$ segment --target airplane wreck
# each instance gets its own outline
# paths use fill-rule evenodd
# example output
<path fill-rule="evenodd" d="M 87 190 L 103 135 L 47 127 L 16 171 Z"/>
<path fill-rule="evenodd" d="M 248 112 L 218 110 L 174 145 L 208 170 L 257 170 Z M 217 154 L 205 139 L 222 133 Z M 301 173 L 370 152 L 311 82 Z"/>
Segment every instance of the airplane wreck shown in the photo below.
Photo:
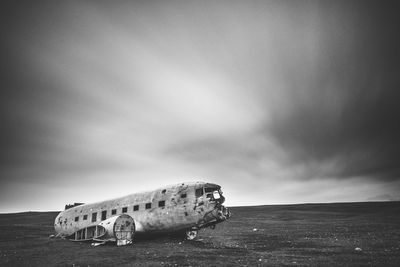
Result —
<path fill-rule="evenodd" d="M 115 242 L 118 246 L 131 244 L 136 233 L 157 233 L 182 232 L 189 241 L 196 238 L 199 229 L 209 227 L 214 229 L 215 225 L 228 219 L 231 215 L 227 208 L 222 205 L 225 200 L 219 185 L 211 183 L 199 182 L 183 183 L 165 187 L 152 191 L 131 194 L 123 197 L 88 204 L 78 203 L 66 205 L 65 210 L 59 213 L 55 220 L 54 225 L 57 236 L 76 242 L 90 242 L 94 245 L 99 245 L 108 242 Z"/>

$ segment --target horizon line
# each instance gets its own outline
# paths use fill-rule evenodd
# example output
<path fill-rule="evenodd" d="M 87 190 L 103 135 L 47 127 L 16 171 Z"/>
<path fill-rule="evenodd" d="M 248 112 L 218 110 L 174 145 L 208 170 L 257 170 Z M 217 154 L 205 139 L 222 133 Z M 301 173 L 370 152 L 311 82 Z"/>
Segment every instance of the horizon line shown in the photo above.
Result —
<path fill-rule="evenodd" d="M 316 205 L 333 204 L 345 204 L 366 203 L 373 203 L 394 202 L 400 202 L 400 200 L 368 200 L 364 201 L 346 201 L 340 202 L 342 201 L 332 202 L 314 202 L 294 203 L 290 203 L 268 204 L 252 205 L 234 206 L 226 206 L 229 208 L 235 208 L 252 207 L 273 206 L 286 206 L 307 205 L 313 205 L 318 204 Z M 34 211 L 26 211 L 4 212 L 0 212 L 0 215 L 14 214 L 29 213 L 45 213 L 60 212 L 63 210 L 53 210 L 55 211 L 47 210 L 36 210 Z"/>

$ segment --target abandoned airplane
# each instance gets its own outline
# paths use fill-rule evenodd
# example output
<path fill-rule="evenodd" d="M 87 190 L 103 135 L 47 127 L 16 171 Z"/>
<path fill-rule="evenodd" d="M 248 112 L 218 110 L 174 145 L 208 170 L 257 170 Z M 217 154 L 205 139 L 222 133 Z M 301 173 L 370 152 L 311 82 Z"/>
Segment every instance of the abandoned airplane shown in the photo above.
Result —
<path fill-rule="evenodd" d="M 222 205 L 225 199 L 222 195 L 221 187 L 216 184 L 200 182 L 193 182 L 164 187 L 153 191 L 137 193 L 114 199 L 89 204 L 75 203 L 75 205 L 66 205 L 66 209 L 56 217 L 54 225 L 57 236 L 63 237 L 72 241 L 89 241 L 96 245 L 111 241 L 121 245 L 131 244 L 136 233 L 150 233 L 181 232 L 185 233 L 186 238 L 190 240 L 195 238 L 199 229 L 209 227 L 213 229 L 215 225 L 228 219 L 231 215 L 227 208 Z"/>

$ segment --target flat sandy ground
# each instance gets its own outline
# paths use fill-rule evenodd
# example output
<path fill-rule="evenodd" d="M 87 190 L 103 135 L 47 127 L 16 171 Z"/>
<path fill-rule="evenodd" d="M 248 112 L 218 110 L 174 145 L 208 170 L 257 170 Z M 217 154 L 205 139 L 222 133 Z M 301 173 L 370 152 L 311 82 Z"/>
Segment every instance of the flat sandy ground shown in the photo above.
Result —
<path fill-rule="evenodd" d="M 118 247 L 112 245 L 93 247 L 86 243 L 76 243 L 59 239 L 48 239 L 49 235 L 54 233 L 53 224 L 57 212 L 35 212 L 12 214 L 0 214 L 0 266 L 400 266 L 400 202 L 383 202 L 377 203 L 312 204 L 298 205 L 283 205 L 230 208 L 234 215 L 229 221 L 219 224 L 215 230 L 207 229 L 200 231 L 196 241 L 182 241 L 179 237 L 167 236 L 154 236 L 150 238 L 138 238 L 132 246 Z"/>

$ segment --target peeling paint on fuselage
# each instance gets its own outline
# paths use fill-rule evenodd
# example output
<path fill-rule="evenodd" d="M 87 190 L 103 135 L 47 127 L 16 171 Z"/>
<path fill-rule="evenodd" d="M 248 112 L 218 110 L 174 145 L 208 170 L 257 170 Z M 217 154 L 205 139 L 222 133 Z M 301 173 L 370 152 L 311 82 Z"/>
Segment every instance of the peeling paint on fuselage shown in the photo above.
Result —
<path fill-rule="evenodd" d="M 83 228 L 97 225 L 103 220 L 116 215 L 123 214 L 128 214 L 134 219 L 137 233 L 156 232 L 165 232 L 183 230 L 196 228 L 197 229 L 224 221 L 229 216 L 226 208 L 221 205 L 223 201 L 222 193 L 219 185 L 201 182 L 196 182 L 192 183 L 183 183 L 165 187 L 152 191 L 137 193 L 114 199 L 73 207 L 62 212 L 56 217 L 54 226 L 57 233 L 66 236 L 70 235 Z M 222 201 L 217 201 L 213 197 L 209 198 L 203 189 L 203 195 L 196 197 L 195 191 L 200 188 L 215 188 L 220 192 Z M 151 208 L 146 209 L 146 203 L 151 203 Z M 134 205 L 139 205 L 139 209 L 134 212 Z M 112 214 L 112 210 L 116 210 L 116 214 Z M 122 211 L 126 207 L 126 212 Z M 221 214 L 225 211 L 225 215 Z"/>

